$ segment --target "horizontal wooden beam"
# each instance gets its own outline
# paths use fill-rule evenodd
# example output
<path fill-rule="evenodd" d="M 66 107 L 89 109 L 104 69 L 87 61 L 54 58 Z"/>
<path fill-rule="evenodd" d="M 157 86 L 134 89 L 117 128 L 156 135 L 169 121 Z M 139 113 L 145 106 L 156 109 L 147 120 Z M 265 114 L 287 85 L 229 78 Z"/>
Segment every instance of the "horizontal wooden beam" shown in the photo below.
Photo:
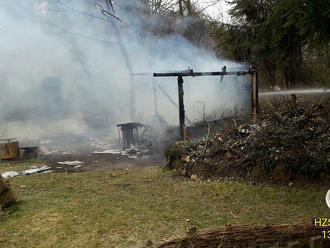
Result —
<path fill-rule="evenodd" d="M 254 71 L 249 70 L 243 71 L 230 71 L 226 72 L 222 71 L 210 72 L 194 72 L 191 70 L 189 71 L 174 72 L 162 73 L 153 73 L 153 76 L 156 77 L 185 77 L 192 76 L 190 77 L 207 76 L 217 76 L 234 75 L 239 76 L 248 74 L 252 74 Z"/>

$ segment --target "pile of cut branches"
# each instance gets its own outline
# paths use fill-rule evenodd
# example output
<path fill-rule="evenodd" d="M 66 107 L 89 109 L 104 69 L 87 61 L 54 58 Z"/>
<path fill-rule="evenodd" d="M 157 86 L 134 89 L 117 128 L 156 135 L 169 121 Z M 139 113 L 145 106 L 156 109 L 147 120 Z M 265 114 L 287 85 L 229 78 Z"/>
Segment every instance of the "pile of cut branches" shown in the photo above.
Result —
<path fill-rule="evenodd" d="M 188 177 L 231 176 L 258 177 L 276 181 L 305 180 L 330 180 L 330 132 L 329 113 L 330 105 L 329 100 L 322 103 L 315 104 L 297 103 L 295 98 L 281 103 L 281 108 L 267 108 L 263 109 L 256 122 L 247 122 L 239 123 L 234 120 L 232 126 L 198 142 L 178 142 L 168 148 L 166 155 L 169 169 L 174 169 L 181 174 Z"/>
<path fill-rule="evenodd" d="M 227 248 L 238 247 L 236 248 L 245 247 L 267 247 L 283 245 L 291 241 L 299 241 L 302 243 L 306 243 L 312 236 L 320 235 L 321 230 L 317 229 L 311 225 L 300 224 L 292 225 L 284 224 L 286 225 L 265 225 L 261 226 L 247 225 L 227 226 L 216 228 L 194 233 L 181 238 L 177 238 L 163 242 L 155 246 L 158 248 L 186 248 L 190 247 L 209 248 L 218 247 Z"/>

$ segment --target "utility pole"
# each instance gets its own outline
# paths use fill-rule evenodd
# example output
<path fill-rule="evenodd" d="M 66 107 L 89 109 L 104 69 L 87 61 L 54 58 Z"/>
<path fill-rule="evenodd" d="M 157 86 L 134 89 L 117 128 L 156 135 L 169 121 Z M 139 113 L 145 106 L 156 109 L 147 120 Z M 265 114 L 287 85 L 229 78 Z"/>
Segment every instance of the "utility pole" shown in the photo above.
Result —
<path fill-rule="evenodd" d="M 129 105 L 130 118 L 134 121 L 136 117 L 135 98 L 135 82 L 133 76 L 132 77 L 133 69 L 132 64 L 126 48 L 123 41 L 120 31 L 116 22 L 114 18 L 109 15 L 106 15 L 108 19 L 111 24 L 117 38 L 117 41 L 122 54 L 124 59 L 125 64 L 129 73 L 130 89 L 130 103 L 129 101 L 130 107 Z M 113 13 L 111 14 L 115 15 L 115 13 L 112 2 L 111 0 L 105 0 L 106 7 L 108 13 Z"/>

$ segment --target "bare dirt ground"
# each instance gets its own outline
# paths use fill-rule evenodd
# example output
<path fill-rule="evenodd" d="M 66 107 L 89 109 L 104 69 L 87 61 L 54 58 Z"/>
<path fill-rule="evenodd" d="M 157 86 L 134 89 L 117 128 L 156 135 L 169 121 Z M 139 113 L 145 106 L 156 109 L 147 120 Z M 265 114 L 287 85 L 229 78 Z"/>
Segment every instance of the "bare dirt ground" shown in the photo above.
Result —
<path fill-rule="evenodd" d="M 113 169 L 122 169 L 144 167 L 155 165 L 160 165 L 165 163 L 165 158 L 163 154 L 154 154 L 147 157 L 137 158 L 129 158 L 120 154 L 110 154 L 88 153 L 82 154 L 57 154 L 47 155 L 41 154 L 39 157 L 40 160 L 44 162 L 49 166 L 56 172 L 61 172 L 59 173 L 68 172 L 83 172 L 96 170 Z M 64 162 L 66 161 L 78 161 L 82 162 L 81 167 L 76 165 L 61 164 L 58 162 Z"/>

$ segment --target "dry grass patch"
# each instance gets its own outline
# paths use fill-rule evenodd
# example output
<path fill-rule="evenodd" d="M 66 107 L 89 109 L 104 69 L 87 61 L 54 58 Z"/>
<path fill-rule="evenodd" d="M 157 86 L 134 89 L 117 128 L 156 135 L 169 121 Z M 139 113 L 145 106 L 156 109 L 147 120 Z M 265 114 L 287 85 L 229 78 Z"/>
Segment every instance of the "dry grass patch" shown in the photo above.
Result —
<path fill-rule="evenodd" d="M 194 225 L 201 229 L 220 226 L 227 224 L 250 224 L 254 223 L 271 224 L 277 224 L 303 222 L 310 222 L 314 216 L 325 216 L 330 212 L 325 204 L 324 199 L 327 188 L 323 186 L 296 186 L 290 187 L 274 185 L 254 185 L 233 181 L 194 181 L 172 177 L 170 172 L 161 167 L 151 167 L 147 168 L 117 171 L 99 171 L 82 173 L 64 174 L 55 173 L 34 175 L 14 178 L 10 180 L 18 192 L 20 204 L 9 208 L 1 220 L 0 229 L 0 247 L 135 247 L 141 247 L 149 238 L 155 242 L 183 235 L 190 226 Z"/>

